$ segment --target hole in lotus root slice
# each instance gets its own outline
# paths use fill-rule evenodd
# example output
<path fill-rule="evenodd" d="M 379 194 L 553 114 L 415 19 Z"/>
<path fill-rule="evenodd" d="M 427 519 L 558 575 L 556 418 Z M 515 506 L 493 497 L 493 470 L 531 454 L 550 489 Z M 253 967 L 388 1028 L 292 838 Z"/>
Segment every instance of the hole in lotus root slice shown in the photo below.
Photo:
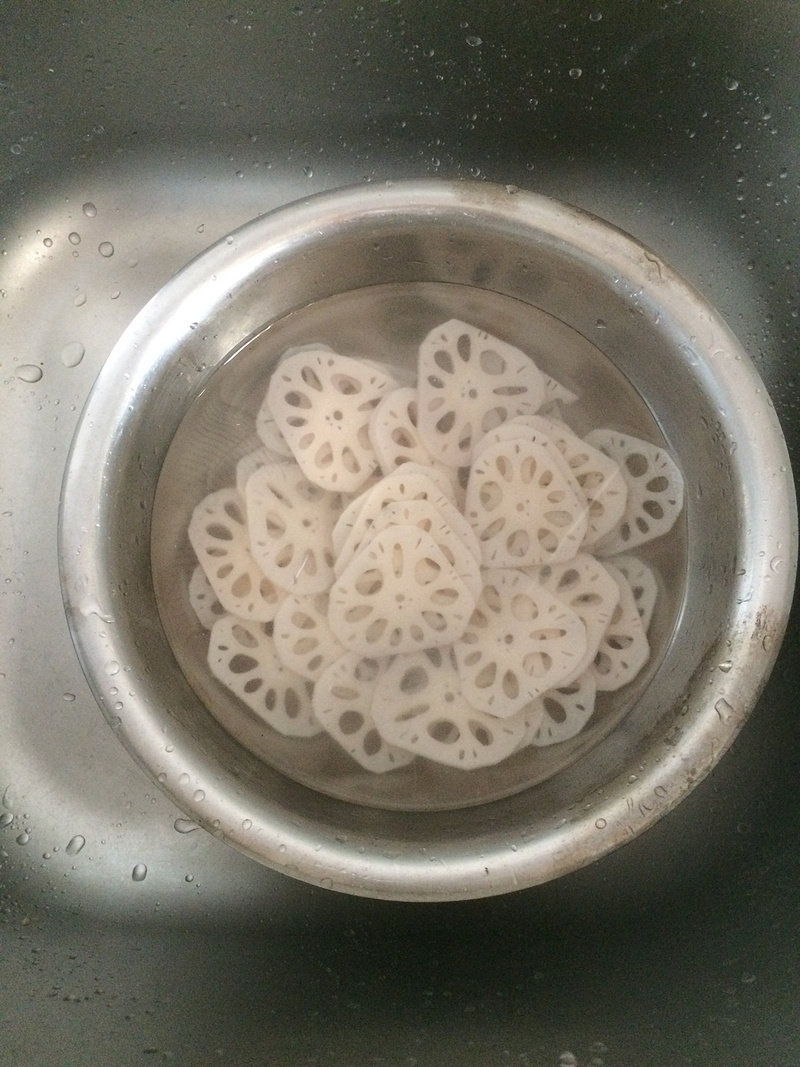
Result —
<path fill-rule="evenodd" d="M 497 764 L 517 750 L 522 738 L 524 726 L 521 717 L 503 720 L 475 709 L 464 697 L 451 647 L 396 656 L 378 682 L 373 699 L 373 718 L 385 740 L 438 763 L 466 770 Z"/>
<path fill-rule="evenodd" d="M 649 629 L 658 595 L 658 581 L 653 570 L 637 556 L 630 554 L 624 554 L 615 556 L 607 561 L 619 570 L 627 580 L 634 598 L 645 632 Z"/>
<path fill-rule="evenodd" d="M 547 436 L 557 447 L 579 487 L 588 505 L 587 529 L 583 542 L 584 547 L 590 547 L 616 527 L 624 514 L 628 495 L 628 485 L 617 462 L 579 437 L 564 423 L 552 418 L 537 415 L 513 420 Z"/>
<path fill-rule="evenodd" d="M 514 439 L 500 440 L 482 451 L 473 463 L 466 494 L 466 516 L 480 541 L 483 564 L 492 567 L 517 567 L 564 561 L 574 557 L 580 549 L 587 528 L 588 508 L 584 497 L 555 446 L 543 440 Z"/>
<path fill-rule="evenodd" d="M 604 560 L 604 566 L 619 587 L 620 599 L 601 641 L 591 668 L 599 691 L 616 691 L 633 680 L 648 660 L 650 649 L 643 624 L 628 580 L 614 565 Z"/>
<path fill-rule="evenodd" d="M 304 677 L 315 681 L 331 663 L 346 651 L 331 629 L 328 620 L 328 597 L 325 593 L 306 596 L 289 595 L 280 606 L 274 621 L 273 636 L 278 654 L 285 665 Z"/>
<path fill-rule="evenodd" d="M 309 480 L 324 489 L 347 492 L 357 491 L 379 464 L 369 437 L 368 427 L 372 413 L 382 396 L 396 387 L 396 382 L 388 373 L 365 362 L 322 349 L 301 350 L 283 360 L 273 373 L 267 393 L 268 406 L 282 434 L 289 444 L 296 460 Z"/>
<path fill-rule="evenodd" d="M 210 630 L 216 621 L 227 612 L 214 592 L 201 566 L 198 564 L 194 569 L 189 583 L 188 590 L 190 604 L 203 629 Z"/>
<path fill-rule="evenodd" d="M 605 557 L 618 554 L 665 534 L 672 528 L 683 507 L 684 485 L 682 476 L 675 463 L 664 449 L 635 437 L 607 429 L 595 429 L 586 434 L 586 440 L 616 462 L 628 486 L 627 503 L 622 517 L 616 528 L 595 545 L 596 553 Z"/>
<path fill-rule="evenodd" d="M 335 569 L 338 574 L 355 553 L 357 546 L 362 543 L 370 528 L 385 507 L 394 502 L 422 499 L 428 500 L 441 510 L 452 509 L 451 484 L 438 470 L 408 462 L 395 472 L 386 476 L 359 498 L 347 506 L 335 524 L 332 536 L 334 550 L 336 558 Z"/>
<path fill-rule="evenodd" d="M 329 623 L 347 649 L 369 656 L 406 652 L 447 644 L 462 634 L 475 605 L 475 599 L 431 536 L 414 525 L 394 525 L 381 531 L 355 555 L 330 590 Z"/>
<path fill-rule="evenodd" d="M 480 547 L 473 531 L 465 519 L 446 498 L 440 497 L 437 506 L 424 499 L 403 500 L 387 504 L 381 509 L 366 529 L 362 539 L 351 553 L 349 541 L 336 561 L 334 568 L 337 574 L 341 573 L 349 561 L 358 551 L 369 543 L 376 534 L 389 527 L 396 525 L 414 525 L 430 535 L 475 599 L 479 597 L 483 585 L 480 570 Z"/>
<path fill-rule="evenodd" d="M 523 572 L 509 568 L 484 571 L 484 589 L 462 637 L 454 642 L 454 650 L 463 692 L 473 706 L 490 714 L 507 718 L 519 711 L 531 700 L 573 676 L 575 667 L 585 655 L 587 640 L 584 624 L 574 610 Z"/>
<path fill-rule="evenodd" d="M 581 620 L 586 630 L 586 652 L 576 663 L 572 675 L 565 678 L 565 683 L 571 682 L 586 671 L 594 660 L 620 598 L 619 586 L 603 565 L 590 555 L 582 553 L 569 562 L 532 568 L 528 573 L 546 589 L 572 609 Z"/>
<path fill-rule="evenodd" d="M 412 753 L 385 740 L 376 727 L 372 714 L 373 696 L 378 680 L 388 661 L 381 659 L 365 658 L 356 653 L 346 652 L 325 669 L 314 687 L 313 704 L 316 717 L 328 734 L 365 769 L 380 773 L 407 765 L 415 758 Z"/>
<path fill-rule="evenodd" d="M 214 592 L 225 610 L 241 618 L 266 622 L 271 621 L 286 593 L 265 575 L 252 556 L 246 522 L 244 500 L 234 488 L 225 488 L 210 494 L 194 509 L 188 528 L 189 540 L 200 564 Z"/>
<path fill-rule="evenodd" d="M 247 521 L 253 557 L 266 575 L 280 587 L 302 596 L 325 591 L 333 580 L 333 550 L 331 537 L 334 524 L 339 515 L 339 497 L 309 482 L 298 465 L 291 463 L 267 464 L 253 473 L 247 483 Z"/>
<path fill-rule="evenodd" d="M 530 358 L 520 350 L 466 323 L 453 319 L 433 329 L 424 339 L 419 349 L 418 368 L 419 409 L 418 424 L 422 442 L 436 459 L 455 467 L 468 465 L 472 462 L 474 444 L 487 430 L 516 415 L 536 413 L 546 398 L 546 378 Z"/>
<path fill-rule="evenodd" d="M 311 699 L 312 683 L 283 664 L 276 650 L 274 642 L 264 625 L 226 616 L 214 623 L 209 640 L 208 663 L 213 675 L 271 727 L 286 736 L 309 737 L 318 734 L 321 729 L 313 713 Z"/>
<path fill-rule="evenodd" d="M 593 714 L 597 689 L 594 676 L 591 671 L 587 671 L 572 683 L 549 691 L 535 701 L 533 705 L 533 712 L 539 711 L 541 715 L 539 724 L 530 736 L 529 743 L 536 747 L 543 747 L 569 740 L 582 731 Z"/>

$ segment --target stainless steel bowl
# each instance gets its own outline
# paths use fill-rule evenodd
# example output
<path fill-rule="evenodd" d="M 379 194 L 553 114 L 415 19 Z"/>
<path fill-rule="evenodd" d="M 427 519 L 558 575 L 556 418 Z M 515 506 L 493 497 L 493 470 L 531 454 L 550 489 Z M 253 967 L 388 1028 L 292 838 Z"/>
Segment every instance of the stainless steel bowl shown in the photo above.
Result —
<path fill-rule="evenodd" d="M 546 881 L 582 866 L 638 835 L 681 800 L 715 765 L 746 719 L 774 662 L 788 616 L 796 561 L 796 512 L 787 452 L 773 408 L 751 361 L 718 315 L 659 256 L 603 221 L 561 203 L 514 188 L 465 182 L 411 181 L 358 187 L 309 198 L 254 220 L 201 254 L 156 295 L 127 329 L 99 375 L 75 436 L 62 492 L 60 559 L 65 604 L 76 648 L 97 699 L 121 741 L 192 819 L 266 865 L 316 884 L 362 895 L 410 900 L 438 900 L 485 896 Z M 156 485 L 171 442 L 192 402 L 231 353 L 265 327 L 314 300 L 388 282 L 443 282 L 497 292 L 544 312 L 599 348 L 645 400 L 686 477 L 686 568 L 666 648 L 634 705 L 609 733 L 593 735 L 549 778 L 482 804 L 412 813 L 342 800 L 290 779 L 221 727 L 181 674 L 158 614 L 151 572 L 150 537 Z"/>

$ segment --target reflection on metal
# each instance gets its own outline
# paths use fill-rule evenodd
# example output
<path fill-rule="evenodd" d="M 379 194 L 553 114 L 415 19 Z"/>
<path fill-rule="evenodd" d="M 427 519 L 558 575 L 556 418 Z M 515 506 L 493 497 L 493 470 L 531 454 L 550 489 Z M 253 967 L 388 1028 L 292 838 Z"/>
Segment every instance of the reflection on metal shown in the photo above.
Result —
<path fill-rule="evenodd" d="M 157 294 L 121 337 L 95 384 L 73 445 L 62 496 L 60 561 L 67 613 L 77 649 L 95 695 L 124 743 L 187 815 L 263 863 L 311 882 L 358 894 L 413 900 L 439 900 L 490 895 L 542 882 L 583 866 L 649 826 L 673 806 L 713 767 L 746 719 L 772 666 L 779 641 L 766 646 L 760 634 L 782 635 L 791 598 L 796 521 L 786 450 L 778 422 L 751 361 L 716 313 L 671 270 L 632 239 L 598 219 L 553 200 L 486 184 L 419 181 L 349 189 L 299 202 L 245 225 L 195 260 Z M 480 273 L 481 286 L 539 307 L 586 337 L 604 319 L 603 351 L 647 401 L 693 491 L 687 506 L 688 570 L 676 627 L 660 666 L 626 719 L 547 782 L 491 803 L 445 812 L 417 812 L 412 827 L 403 813 L 336 801 L 284 777 L 218 726 L 176 669 L 158 617 L 151 580 L 149 534 L 155 487 L 168 446 L 193 398 L 235 347 L 299 305 L 380 282 L 445 281 L 469 286 Z M 106 666 L 120 663 L 131 693 L 118 709 Z M 791 557 L 782 574 L 768 563 L 780 554 Z M 732 665 L 722 676 L 710 668 L 723 661 Z"/>

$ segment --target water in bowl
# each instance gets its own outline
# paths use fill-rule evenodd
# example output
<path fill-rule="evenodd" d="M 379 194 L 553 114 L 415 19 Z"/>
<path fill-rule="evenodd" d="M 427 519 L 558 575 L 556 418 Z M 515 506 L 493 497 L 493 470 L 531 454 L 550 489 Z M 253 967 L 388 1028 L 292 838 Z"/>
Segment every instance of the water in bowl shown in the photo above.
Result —
<path fill-rule="evenodd" d="M 418 344 L 431 328 L 454 317 L 477 326 L 526 352 L 540 368 L 579 397 L 564 413 L 573 430 L 581 435 L 596 427 L 610 427 L 670 449 L 648 404 L 601 350 L 603 329 L 591 340 L 540 309 L 504 295 L 468 286 L 439 283 L 403 283 L 373 286 L 336 295 L 302 307 L 269 324 L 230 353 L 191 404 L 171 444 L 157 486 L 152 525 L 152 575 L 162 623 L 180 669 L 206 708 L 238 742 L 287 776 L 325 794 L 369 806 L 414 810 L 458 807 L 487 802 L 543 782 L 573 763 L 610 733 L 634 707 L 662 659 L 669 642 L 681 602 L 686 564 L 686 530 L 682 520 L 667 534 L 635 550 L 659 575 L 659 596 L 649 633 L 652 656 L 637 678 L 620 691 L 599 694 L 595 712 L 582 732 L 569 741 L 543 748 L 526 748 L 494 766 L 466 771 L 419 760 L 381 775 L 364 770 L 325 733 L 312 738 L 288 738 L 271 729 L 212 675 L 207 664 L 208 632 L 201 626 L 189 602 L 188 586 L 197 562 L 186 534 L 192 511 L 207 493 L 234 484 L 237 460 L 258 446 L 254 423 L 276 363 L 288 348 L 322 342 L 342 354 L 387 363 L 403 385 L 415 381 Z"/>

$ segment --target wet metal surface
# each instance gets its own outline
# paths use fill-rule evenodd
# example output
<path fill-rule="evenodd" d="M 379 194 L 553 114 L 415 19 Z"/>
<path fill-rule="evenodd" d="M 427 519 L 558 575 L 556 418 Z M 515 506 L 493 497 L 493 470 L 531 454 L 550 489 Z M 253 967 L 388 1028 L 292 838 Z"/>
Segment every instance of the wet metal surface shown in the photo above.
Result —
<path fill-rule="evenodd" d="M 146 301 L 190 258 L 246 220 L 305 194 L 356 182 L 432 176 L 484 178 L 553 195 L 613 221 L 674 265 L 718 309 L 757 364 L 784 427 L 795 469 L 799 460 L 797 251 L 800 123 L 796 98 L 796 50 L 800 17 L 795 3 L 455 5 L 320 5 L 86 4 L 74 9 L 46 2 L 6 11 L 0 68 L 0 196 L 2 353 L 2 599 L 0 795 L 4 1064 L 189 1063 L 554 1064 L 567 1048 L 587 1063 L 593 1041 L 606 1042 L 608 1064 L 672 1063 L 710 1067 L 790 1063 L 798 1059 L 797 987 L 798 769 L 795 716 L 797 617 L 758 708 L 716 770 L 688 799 L 638 840 L 566 880 L 491 901 L 416 907 L 351 899 L 273 875 L 191 825 L 132 762 L 98 711 L 75 658 L 61 608 L 56 553 L 56 510 L 67 450 L 87 392 L 118 336 Z"/>

